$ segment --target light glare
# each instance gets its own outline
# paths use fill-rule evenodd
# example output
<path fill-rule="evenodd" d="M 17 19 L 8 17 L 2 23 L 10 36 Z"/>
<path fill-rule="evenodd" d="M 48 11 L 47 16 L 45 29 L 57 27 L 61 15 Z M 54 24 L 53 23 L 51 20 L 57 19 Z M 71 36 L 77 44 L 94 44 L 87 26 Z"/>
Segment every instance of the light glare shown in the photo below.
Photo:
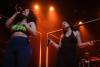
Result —
<path fill-rule="evenodd" d="M 39 9 L 39 5 L 35 5 L 34 7 L 35 9 Z"/>
<path fill-rule="evenodd" d="M 48 9 L 51 11 L 55 10 L 54 9 L 54 7 L 52 6 Z"/>

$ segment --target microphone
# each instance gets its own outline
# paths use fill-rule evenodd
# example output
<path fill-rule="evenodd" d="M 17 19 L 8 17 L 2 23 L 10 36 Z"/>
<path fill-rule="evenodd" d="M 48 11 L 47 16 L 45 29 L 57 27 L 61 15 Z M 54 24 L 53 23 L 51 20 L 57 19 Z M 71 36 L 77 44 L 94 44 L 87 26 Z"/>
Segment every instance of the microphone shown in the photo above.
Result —
<path fill-rule="evenodd" d="M 23 8 L 22 10 L 22 7 L 21 7 L 16 4 L 15 8 L 17 12 L 22 12 Z"/>
<path fill-rule="evenodd" d="M 46 44 L 50 45 L 51 43 L 51 39 L 48 39 L 48 43 Z"/>

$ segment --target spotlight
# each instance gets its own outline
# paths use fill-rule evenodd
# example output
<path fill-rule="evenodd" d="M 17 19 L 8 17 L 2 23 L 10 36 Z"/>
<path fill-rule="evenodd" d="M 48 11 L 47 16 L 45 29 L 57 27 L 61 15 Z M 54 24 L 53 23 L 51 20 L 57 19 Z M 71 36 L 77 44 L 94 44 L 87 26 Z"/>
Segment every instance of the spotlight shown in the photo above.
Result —
<path fill-rule="evenodd" d="M 34 9 L 38 10 L 36 9 L 39 9 L 39 5 L 35 5 L 34 8 Z"/>
<path fill-rule="evenodd" d="M 52 6 L 50 6 L 49 10 L 52 11 L 54 10 L 54 7 Z"/>
<path fill-rule="evenodd" d="M 80 25 L 84 23 L 80 21 L 79 24 Z"/>

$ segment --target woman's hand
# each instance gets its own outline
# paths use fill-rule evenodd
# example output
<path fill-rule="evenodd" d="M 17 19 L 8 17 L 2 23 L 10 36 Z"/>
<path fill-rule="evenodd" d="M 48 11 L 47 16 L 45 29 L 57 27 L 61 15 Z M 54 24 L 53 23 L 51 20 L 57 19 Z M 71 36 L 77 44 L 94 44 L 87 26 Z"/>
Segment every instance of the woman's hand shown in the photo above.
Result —
<path fill-rule="evenodd" d="M 21 13 L 22 12 L 17 11 L 16 13 L 17 15 Z"/>
<path fill-rule="evenodd" d="M 20 12 L 16 12 L 6 21 L 5 26 L 8 28 L 10 28 L 14 22 L 13 22 L 15 18 L 19 13 L 20 15 Z"/>
<path fill-rule="evenodd" d="M 24 25 L 25 25 L 25 26 L 28 30 L 30 27 L 28 23 L 20 23 Z"/>
<path fill-rule="evenodd" d="M 53 42 L 49 37 L 48 40 L 48 45 L 52 44 Z"/>
<path fill-rule="evenodd" d="M 33 35 L 37 35 L 37 32 L 36 27 L 34 23 L 35 22 L 32 22 L 28 23 L 21 23 L 26 26 L 27 30 Z"/>
<path fill-rule="evenodd" d="M 88 43 L 91 47 L 94 43 L 94 41 L 90 40 L 92 41 L 88 41 Z"/>

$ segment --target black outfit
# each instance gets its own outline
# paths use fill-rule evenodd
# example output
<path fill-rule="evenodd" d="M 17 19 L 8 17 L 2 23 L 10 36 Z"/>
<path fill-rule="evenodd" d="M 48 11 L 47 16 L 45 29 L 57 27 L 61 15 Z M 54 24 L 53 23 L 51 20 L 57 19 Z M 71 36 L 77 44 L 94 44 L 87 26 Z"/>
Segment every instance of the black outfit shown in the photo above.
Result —
<path fill-rule="evenodd" d="M 70 36 L 68 37 L 67 37 L 64 35 L 61 41 L 61 47 L 59 49 L 57 57 L 58 55 L 57 59 L 57 62 L 56 67 L 78 67 L 78 59 L 76 53 L 76 52 L 77 38 L 75 36 L 73 32 L 72 32 Z"/>

